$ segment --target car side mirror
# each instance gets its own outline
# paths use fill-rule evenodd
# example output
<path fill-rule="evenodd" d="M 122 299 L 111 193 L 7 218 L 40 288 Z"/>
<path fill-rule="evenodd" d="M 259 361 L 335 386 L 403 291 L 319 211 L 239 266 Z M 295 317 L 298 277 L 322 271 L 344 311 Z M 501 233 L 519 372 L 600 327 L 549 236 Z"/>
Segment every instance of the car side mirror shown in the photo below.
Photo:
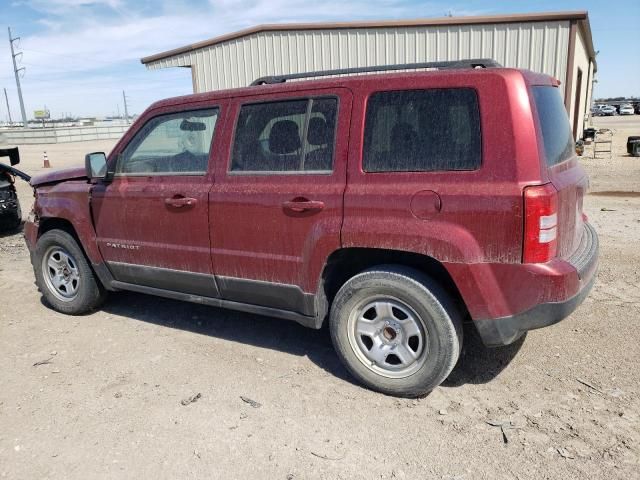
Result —
<path fill-rule="evenodd" d="M 85 158 L 85 164 L 86 174 L 90 181 L 97 180 L 105 179 L 107 176 L 107 161 L 106 156 L 104 152 L 94 152 L 86 155 Z"/>

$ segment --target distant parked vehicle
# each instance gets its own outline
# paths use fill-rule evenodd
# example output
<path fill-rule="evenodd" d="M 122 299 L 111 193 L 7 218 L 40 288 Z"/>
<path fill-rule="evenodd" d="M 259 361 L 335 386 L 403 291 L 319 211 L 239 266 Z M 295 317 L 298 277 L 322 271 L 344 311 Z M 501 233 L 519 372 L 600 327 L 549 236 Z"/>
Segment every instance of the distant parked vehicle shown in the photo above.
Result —
<path fill-rule="evenodd" d="M 640 156 L 640 136 L 629 136 L 627 142 L 627 152 L 629 155 L 636 156 Z"/>
<path fill-rule="evenodd" d="M 593 116 L 600 116 L 601 114 L 602 107 L 604 107 L 604 105 L 595 105 L 591 108 L 591 112 Z"/>
<path fill-rule="evenodd" d="M 19 177 L 28 182 L 31 178 L 22 172 L 12 167 L 20 162 L 18 147 L 0 149 L 0 157 L 9 157 L 11 166 L 0 163 L 0 231 L 10 231 L 19 227 L 22 220 L 21 209 L 15 186 L 15 178 Z"/>
<path fill-rule="evenodd" d="M 617 111 L 615 107 L 608 105 L 604 105 L 599 111 L 599 115 L 604 116 L 612 116 L 617 114 Z"/>
<path fill-rule="evenodd" d="M 634 107 L 630 104 L 624 104 L 626 105 L 621 105 L 619 109 L 619 114 L 622 115 L 634 115 Z"/>

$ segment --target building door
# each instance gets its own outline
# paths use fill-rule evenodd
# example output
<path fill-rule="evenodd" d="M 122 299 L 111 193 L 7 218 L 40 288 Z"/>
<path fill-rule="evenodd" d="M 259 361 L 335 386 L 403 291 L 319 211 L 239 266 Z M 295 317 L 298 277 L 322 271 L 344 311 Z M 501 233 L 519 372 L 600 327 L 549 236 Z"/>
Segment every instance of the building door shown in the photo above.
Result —
<path fill-rule="evenodd" d="M 582 74 L 582 70 L 578 68 L 575 94 L 574 107 L 573 129 L 574 139 L 577 141 L 579 137 L 581 137 L 582 132 L 584 112 L 581 108 L 581 102 Z"/>

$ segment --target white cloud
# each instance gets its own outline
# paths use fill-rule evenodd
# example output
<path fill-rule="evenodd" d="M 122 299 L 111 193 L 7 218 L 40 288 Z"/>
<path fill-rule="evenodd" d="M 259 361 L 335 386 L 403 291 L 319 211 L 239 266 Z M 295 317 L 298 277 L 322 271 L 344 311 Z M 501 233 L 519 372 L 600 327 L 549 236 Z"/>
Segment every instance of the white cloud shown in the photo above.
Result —
<path fill-rule="evenodd" d="M 120 8 L 123 4 L 123 0 L 18 0 L 13 4 L 21 6 L 27 6 L 36 10 L 56 14 L 63 14 L 71 8 L 86 7 L 105 6 L 114 9 Z"/>
<path fill-rule="evenodd" d="M 308 22 L 332 20 L 349 21 L 361 19 L 412 18 L 444 15 L 447 9 L 438 3 L 418 3 L 406 0 L 384 0 L 374 3 L 368 0 L 310 2 L 306 0 L 213 0 L 196 8 L 192 2 L 177 0 L 159 0 L 153 14 L 149 14 L 148 7 L 132 0 L 26 0 L 21 3 L 42 13 L 38 23 L 44 27 L 41 32 L 23 37 L 21 46 L 24 51 L 23 63 L 27 70 L 24 81 L 26 102 L 29 110 L 45 104 L 59 111 L 86 111 L 92 106 L 88 99 L 90 95 L 105 95 L 109 91 L 119 92 L 126 84 L 131 89 L 141 85 L 139 100 L 140 109 L 161 92 L 165 95 L 183 93 L 188 70 L 164 73 L 146 71 L 138 61 L 142 57 L 262 23 Z M 0 42 L 0 83 L 7 83 L 12 72 L 9 55 Z M 94 107 L 102 109 L 101 100 L 97 97 Z"/>

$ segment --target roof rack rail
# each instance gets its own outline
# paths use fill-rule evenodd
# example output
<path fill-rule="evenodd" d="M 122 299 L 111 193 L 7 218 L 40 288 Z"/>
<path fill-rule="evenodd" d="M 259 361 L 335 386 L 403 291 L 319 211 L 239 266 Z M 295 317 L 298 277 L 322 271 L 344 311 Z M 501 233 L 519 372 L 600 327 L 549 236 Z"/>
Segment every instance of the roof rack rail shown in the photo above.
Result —
<path fill-rule="evenodd" d="M 308 72 L 269 76 L 260 77 L 251 83 L 250 86 L 256 86 L 266 84 L 274 84 L 283 83 L 289 80 L 317 77 L 332 76 L 376 72 L 381 72 L 416 69 L 424 69 L 428 68 L 444 70 L 448 69 L 481 68 L 494 68 L 503 66 L 491 59 L 469 59 L 465 60 L 415 63 L 373 66 L 348 68 Z"/>

